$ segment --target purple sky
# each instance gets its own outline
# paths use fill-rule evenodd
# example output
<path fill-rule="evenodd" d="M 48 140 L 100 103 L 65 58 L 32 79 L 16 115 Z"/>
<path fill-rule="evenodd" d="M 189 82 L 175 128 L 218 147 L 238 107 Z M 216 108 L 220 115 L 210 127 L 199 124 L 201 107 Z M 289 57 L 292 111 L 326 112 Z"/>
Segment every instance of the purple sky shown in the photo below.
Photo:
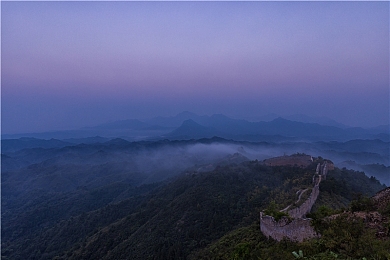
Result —
<path fill-rule="evenodd" d="M 234 117 L 256 117 L 270 113 L 285 115 L 303 113 L 312 116 L 326 116 L 351 126 L 373 126 L 389 123 L 389 2 L 6 2 L 1 3 L 2 134 L 67 129 L 93 125 L 113 120 L 174 115 L 185 110 L 200 114 L 222 113 Z"/>

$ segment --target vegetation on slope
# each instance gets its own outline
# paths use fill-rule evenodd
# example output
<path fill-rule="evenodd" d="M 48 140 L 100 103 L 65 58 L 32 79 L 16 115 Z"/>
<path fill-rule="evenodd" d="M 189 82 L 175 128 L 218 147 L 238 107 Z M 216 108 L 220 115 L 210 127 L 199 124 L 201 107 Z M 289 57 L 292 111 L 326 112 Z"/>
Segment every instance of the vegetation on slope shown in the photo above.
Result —
<path fill-rule="evenodd" d="M 51 214 L 48 210 L 44 215 L 36 215 L 42 210 L 43 202 L 31 205 L 32 216 L 24 215 L 22 219 L 12 214 L 12 221 L 7 219 L 8 223 L 17 223 L 7 232 L 2 244 L 2 259 L 175 259 L 185 259 L 189 256 L 214 259 L 219 255 L 224 259 L 246 259 L 245 257 L 258 257 L 265 259 L 273 253 L 282 256 L 293 257 L 292 251 L 302 249 L 304 253 L 320 254 L 324 248 L 314 250 L 311 244 L 297 244 L 287 241 L 279 243 L 267 239 L 260 233 L 258 224 L 259 212 L 267 208 L 272 200 L 280 207 L 285 207 L 296 200 L 296 191 L 309 186 L 316 166 L 315 162 L 306 168 L 283 166 L 266 166 L 256 160 L 237 164 L 221 166 L 210 172 L 197 173 L 189 171 L 165 184 L 144 186 L 137 188 L 127 185 L 118 186 L 105 194 L 105 188 L 87 191 L 94 206 L 87 211 L 77 214 L 77 210 L 66 217 L 54 219 L 50 223 L 46 221 L 34 228 L 30 226 L 25 227 L 24 233 L 13 232 L 21 229 L 22 221 L 29 221 L 40 216 L 46 217 Z M 355 194 L 362 193 L 370 196 L 384 187 L 377 181 L 356 172 L 336 169 L 328 174 L 328 179 L 320 184 L 326 184 L 320 194 L 319 206 L 326 204 L 335 209 L 348 204 Z M 83 200 L 78 197 L 76 208 L 88 205 L 88 200 Z M 229 240 L 224 247 L 218 246 L 227 236 Z M 59 205 L 60 212 L 66 215 L 65 207 Z M 109 204 L 97 205 L 106 198 Z M 46 209 L 52 208 L 54 205 L 45 205 Z M 213 251 L 211 247 L 222 248 Z"/>
<path fill-rule="evenodd" d="M 285 239 L 280 242 L 265 237 L 259 229 L 259 223 L 255 222 L 251 225 L 247 227 L 239 228 L 229 233 L 205 248 L 194 252 L 189 256 L 189 260 L 202 259 L 294 259 L 300 258 L 305 259 L 384 259 L 390 259 L 390 197 L 387 198 L 387 206 L 382 208 L 374 203 L 372 199 L 361 196 L 350 204 L 349 208 L 342 210 L 335 210 L 325 206 L 320 206 L 317 211 L 310 215 L 313 219 L 313 224 L 322 237 L 313 239 L 299 243 L 290 241 Z"/>

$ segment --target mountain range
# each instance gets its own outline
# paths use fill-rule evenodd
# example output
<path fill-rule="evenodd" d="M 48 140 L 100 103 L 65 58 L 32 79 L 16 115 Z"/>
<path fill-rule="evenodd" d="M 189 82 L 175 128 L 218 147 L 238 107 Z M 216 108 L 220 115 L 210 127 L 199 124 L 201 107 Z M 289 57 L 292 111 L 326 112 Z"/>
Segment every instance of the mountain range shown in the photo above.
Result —
<path fill-rule="evenodd" d="M 357 127 L 348 127 L 329 119 L 316 119 L 301 115 L 291 116 L 287 119 L 279 117 L 273 119 L 269 121 L 263 121 L 253 122 L 241 119 L 234 119 L 221 114 L 215 114 L 211 116 L 201 116 L 188 112 L 183 112 L 173 117 L 157 117 L 150 119 L 141 120 L 135 119 L 116 121 L 95 126 L 72 130 L 40 133 L 32 133 L 9 135 L 2 135 L 2 139 L 13 139 L 23 137 L 32 137 L 44 139 L 49 139 L 53 138 L 58 139 L 73 139 L 90 138 L 96 136 L 100 136 L 106 138 L 113 138 L 120 137 L 127 140 L 149 140 L 168 139 L 172 140 L 179 139 L 193 139 L 207 137 L 217 136 L 230 139 L 250 141 L 299 141 L 303 140 L 310 141 L 345 141 L 355 139 L 380 139 L 384 141 L 390 141 L 389 126 L 380 126 L 368 129 Z"/>

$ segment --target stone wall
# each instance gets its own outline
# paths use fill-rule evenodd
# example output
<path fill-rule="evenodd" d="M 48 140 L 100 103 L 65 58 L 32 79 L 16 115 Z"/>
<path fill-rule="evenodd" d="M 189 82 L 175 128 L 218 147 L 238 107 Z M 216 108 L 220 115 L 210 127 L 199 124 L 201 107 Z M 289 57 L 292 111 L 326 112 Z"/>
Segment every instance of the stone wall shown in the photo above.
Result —
<path fill-rule="evenodd" d="M 280 241 L 285 237 L 290 239 L 294 241 L 301 242 L 307 239 L 318 237 L 320 236 L 314 229 L 310 224 L 311 219 L 304 219 L 302 218 L 294 219 L 291 221 L 286 217 L 282 217 L 282 219 L 276 222 L 273 217 L 269 216 L 265 216 L 260 213 L 260 228 L 262 232 L 265 236 L 270 237 L 278 241 Z"/>
<path fill-rule="evenodd" d="M 319 184 L 316 184 L 313 188 L 311 193 L 309 197 L 302 205 L 298 207 L 288 211 L 288 213 L 291 217 L 296 218 L 301 218 L 303 217 L 310 212 L 312 207 L 316 201 L 319 194 Z"/>
<path fill-rule="evenodd" d="M 325 181 L 327 174 L 328 170 L 328 166 L 326 161 L 325 161 L 321 168 L 321 174 L 323 177 Z"/>
<path fill-rule="evenodd" d="M 260 212 L 260 228 L 263 234 L 276 240 L 279 241 L 286 237 L 294 241 L 302 242 L 303 240 L 321 236 L 319 235 L 310 224 L 311 219 L 304 218 L 311 210 L 317 199 L 319 194 L 319 187 L 321 180 L 326 178 L 327 172 L 329 169 L 333 169 L 333 164 L 325 161 L 323 165 L 317 164 L 316 172 L 313 177 L 313 183 L 314 185 L 311 193 L 308 199 L 300 206 L 294 209 L 288 211 L 289 216 L 293 218 L 291 221 L 288 217 L 283 217 L 281 220 L 277 221 L 271 216 L 264 215 Z"/>

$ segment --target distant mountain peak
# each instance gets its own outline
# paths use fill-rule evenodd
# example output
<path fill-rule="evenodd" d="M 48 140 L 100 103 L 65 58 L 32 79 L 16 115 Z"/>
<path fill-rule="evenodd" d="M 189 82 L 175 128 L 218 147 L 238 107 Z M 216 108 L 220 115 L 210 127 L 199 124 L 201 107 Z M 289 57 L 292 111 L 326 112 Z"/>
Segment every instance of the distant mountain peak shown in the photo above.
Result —
<path fill-rule="evenodd" d="M 179 127 L 167 135 L 169 136 L 182 137 L 191 138 L 195 138 L 210 137 L 216 135 L 215 129 L 198 124 L 198 123 L 191 119 L 188 119 L 184 121 L 183 122 L 180 127 Z"/>
<path fill-rule="evenodd" d="M 199 124 L 193 120 L 192 119 L 188 119 L 184 121 L 183 122 L 181 126 L 182 127 L 191 127 L 202 128 L 206 128 L 206 127 Z"/>
<path fill-rule="evenodd" d="M 116 145 L 125 145 L 130 143 L 130 142 L 124 139 L 120 138 L 114 138 L 116 139 L 112 139 L 104 143 L 104 144 L 109 145 L 113 144 Z"/>

